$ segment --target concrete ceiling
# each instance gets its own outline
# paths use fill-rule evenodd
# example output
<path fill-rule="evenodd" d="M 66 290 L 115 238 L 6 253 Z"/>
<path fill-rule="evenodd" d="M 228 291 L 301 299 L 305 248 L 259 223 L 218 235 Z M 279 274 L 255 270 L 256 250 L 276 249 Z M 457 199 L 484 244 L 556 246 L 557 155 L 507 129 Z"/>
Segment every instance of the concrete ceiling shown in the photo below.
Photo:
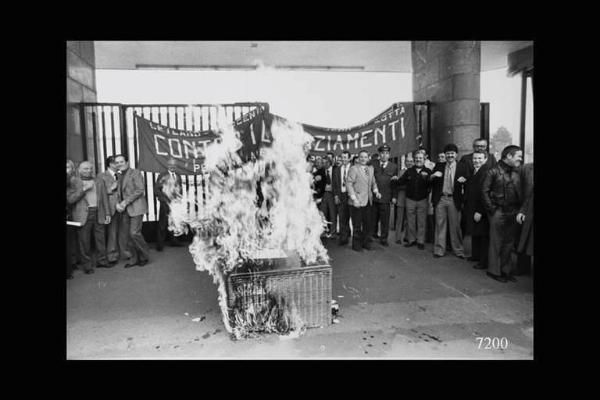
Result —
<path fill-rule="evenodd" d="M 96 69 L 150 69 L 163 67 L 169 69 L 211 69 L 215 67 L 222 69 L 252 69 L 259 63 L 268 66 L 297 69 L 365 71 L 374 72 L 411 72 L 411 41 L 220 41 L 95 41 Z M 482 71 L 507 67 L 507 54 L 533 44 L 533 41 L 482 41 Z"/>

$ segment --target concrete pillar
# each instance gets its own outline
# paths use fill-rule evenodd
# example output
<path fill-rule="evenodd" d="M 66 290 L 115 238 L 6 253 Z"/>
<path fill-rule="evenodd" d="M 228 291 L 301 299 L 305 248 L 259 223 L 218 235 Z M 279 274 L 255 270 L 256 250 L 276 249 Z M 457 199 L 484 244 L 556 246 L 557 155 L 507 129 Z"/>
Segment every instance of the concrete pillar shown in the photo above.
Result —
<path fill-rule="evenodd" d="M 66 113 L 67 123 L 66 141 L 67 151 L 67 158 L 77 163 L 83 161 L 84 157 L 84 144 L 82 138 L 80 114 L 78 104 L 81 102 L 96 102 L 95 60 L 94 41 L 67 41 L 66 45 L 67 49 L 67 115 Z M 93 161 L 93 139 L 90 134 L 86 142 L 88 160 Z M 89 127 L 91 123 L 91 114 L 86 115 L 86 123 Z"/>
<path fill-rule="evenodd" d="M 456 144 L 459 150 L 459 157 L 472 151 L 472 141 L 480 136 L 480 84 L 481 50 L 480 41 L 412 41 L 413 94 L 413 102 L 428 101 L 432 102 L 431 141 L 430 146 L 433 160 L 448 142 Z"/>

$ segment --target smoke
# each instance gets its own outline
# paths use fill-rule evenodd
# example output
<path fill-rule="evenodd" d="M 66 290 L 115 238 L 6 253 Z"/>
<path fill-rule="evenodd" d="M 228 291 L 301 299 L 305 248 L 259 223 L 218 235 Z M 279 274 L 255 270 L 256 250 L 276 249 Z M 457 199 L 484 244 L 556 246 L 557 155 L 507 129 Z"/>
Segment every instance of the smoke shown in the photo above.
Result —
<path fill-rule="evenodd" d="M 237 153 L 242 145 L 237 131 L 223 120 L 218 121 L 219 139 L 208 146 L 205 153 L 204 170 L 208 178 L 205 203 L 198 206 L 198 212 L 189 212 L 196 209 L 192 192 L 187 199 L 181 196 L 168 184 L 162 189 L 171 201 L 171 213 L 169 217 L 169 229 L 176 234 L 186 233 L 192 230 L 195 236 L 189 248 L 197 270 L 208 272 L 218 286 L 219 302 L 222 311 L 224 324 L 228 332 L 234 333 L 230 319 L 226 287 L 226 275 L 249 260 L 261 250 L 276 249 L 291 253 L 296 253 L 305 264 L 330 260 L 320 238 L 326 225 L 325 219 L 319 212 L 313 200 L 311 186 L 312 175 L 307 170 L 305 153 L 313 139 L 300 126 L 275 117 L 270 130 L 273 138 L 271 148 L 262 148 L 260 160 L 253 162 L 243 163 Z M 257 183 L 260 179 L 263 199 L 261 207 L 257 206 Z M 289 311 L 284 315 L 288 318 L 296 319 Z M 263 315 L 265 310 L 255 310 Z M 239 329 L 234 334 L 241 336 Z M 273 321 L 264 319 L 274 326 Z"/>

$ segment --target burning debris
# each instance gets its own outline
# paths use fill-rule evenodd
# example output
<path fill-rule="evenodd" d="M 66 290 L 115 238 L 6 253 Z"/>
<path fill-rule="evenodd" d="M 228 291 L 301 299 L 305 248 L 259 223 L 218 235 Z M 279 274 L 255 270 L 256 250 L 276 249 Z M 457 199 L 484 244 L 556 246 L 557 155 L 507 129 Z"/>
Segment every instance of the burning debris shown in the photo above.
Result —
<path fill-rule="evenodd" d="M 312 177 L 306 168 L 305 153 L 313 139 L 301 127 L 274 116 L 271 125 L 272 147 L 261 149 L 261 158 L 244 163 L 238 154 L 242 144 L 236 131 L 223 120 L 219 121 L 219 140 L 208 146 L 203 169 L 208 179 L 206 199 L 196 212 L 192 193 L 188 198 L 181 197 L 172 185 L 166 184 L 162 189 L 171 201 L 171 213 L 169 217 L 169 229 L 178 235 L 192 231 L 196 234 L 189 248 L 198 271 L 208 271 L 218 286 L 219 300 L 225 328 L 237 338 L 250 337 L 258 333 L 297 334 L 303 332 L 305 325 L 301 320 L 295 305 L 275 293 L 265 292 L 260 302 L 251 301 L 241 304 L 239 298 L 235 299 L 233 307 L 228 306 L 227 276 L 256 259 L 256 254 L 269 250 L 296 254 L 305 265 L 317 262 L 327 262 L 329 258 L 320 238 L 327 224 L 313 201 L 310 185 Z M 257 182 L 260 182 L 261 199 L 257 201 Z M 266 290 L 258 285 L 255 290 Z"/>

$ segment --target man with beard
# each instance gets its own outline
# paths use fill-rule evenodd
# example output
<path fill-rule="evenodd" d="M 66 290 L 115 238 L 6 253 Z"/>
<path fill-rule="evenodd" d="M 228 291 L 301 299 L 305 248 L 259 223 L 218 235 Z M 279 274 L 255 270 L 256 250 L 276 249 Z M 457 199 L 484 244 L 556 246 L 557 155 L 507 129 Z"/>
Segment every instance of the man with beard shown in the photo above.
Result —
<path fill-rule="evenodd" d="M 182 190 L 182 181 L 180 176 L 176 173 L 177 163 L 175 159 L 171 157 L 167 163 L 167 170 L 159 175 L 154 186 L 154 193 L 160 202 L 159 217 L 157 232 L 157 236 L 156 251 L 163 251 L 165 239 L 168 236 L 172 237 L 169 243 L 172 246 L 178 247 L 182 245 L 176 236 L 168 232 L 168 221 L 170 210 L 170 200 L 163 190 L 166 185 L 174 191 L 173 195 L 177 195 L 181 196 Z"/>
<path fill-rule="evenodd" d="M 465 187 L 465 201 L 462 213 L 465 228 L 464 237 L 465 242 L 471 241 L 471 256 L 468 261 L 478 261 L 474 268 L 477 269 L 487 269 L 488 265 L 489 233 L 489 223 L 482 199 L 482 184 L 488 170 L 486 159 L 488 154 L 484 151 L 476 150 L 472 155 L 472 160 L 474 168 L 473 173 L 466 182 Z"/>
<path fill-rule="evenodd" d="M 118 233 L 119 214 L 117 214 L 116 205 L 120 200 L 118 186 L 118 175 L 114 156 L 108 156 L 105 163 L 107 170 L 98 175 L 98 180 L 102 182 L 104 186 L 104 190 L 107 192 L 109 203 L 107 214 L 110 218 L 110 222 L 106 225 L 107 237 L 107 243 L 106 250 L 108 263 L 108 267 L 113 267 L 117 262 L 119 258 L 119 253 L 117 237 Z M 102 267 L 100 264 L 98 267 Z"/>
<path fill-rule="evenodd" d="M 518 230 L 517 215 L 520 209 L 522 201 L 522 192 L 520 172 L 519 168 L 522 161 L 522 151 L 519 146 L 509 145 L 503 149 L 501 159 L 496 166 L 488 171 L 482 185 L 482 198 L 490 223 L 490 239 L 488 267 L 487 275 L 491 278 L 501 282 L 511 281 L 515 283 L 516 279 L 512 274 L 514 267 L 512 258 L 515 247 L 515 243 Z"/>
<path fill-rule="evenodd" d="M 83 161 L 79 167 L 79 177 L 72 177 L 71 184 L 67 191 L 67 197 L 68 203 L 73 205 L 72 214 L 72 219 L 82 224 L 78 231 L 78 242 L 83 269 L 86 274 L 92 274 L 96 265 L 106 267 L 107 262 L 106 257 L 106 253 L 104 225 L 110 223 L 110 217 L 108 214 L 109 203 L 108 196 L 103 183 L 100 179 L 94 179 L 93 174 L 93 169 L 91 163 L 87 161 Z M 91 250 L 91 238 L 90 238 L 92 231 L 94 235 L 97 257 L 93 257 Z"/>
<path fill-rule="evenodd" d="M 418 248 L 424 250 L 426 221 L 428 206 L 428 197 L 430 189 L 430 184 L 429 177 L 432 171 L 424 166 L 425 160 L 425 155 L 421 152 L 416 152 L 414 158 L 414 166 L 408 169 L 398 180 L 398 184 L 406 185 L 406 196 L 407 234 L 408 242 L 404 247 L 410 247 L 417 244 Z"/>
<path fill-rule="evenodd" d="M 352 242 L 352 249 L 361 253 L 365 247 L 368 251 L 373 249 L 371 242 L 371 208 L 374 193 L 376 198 L 381 199 L 381 195 L 378 190 L 373 171 L 373 167 L 366 164 L 369 160 L 369 155 L 367 151 L 362 150 L 359 154 L 357 164 L 352 166 L 348 171 L 347 186 L 350 212 L 353 229 Z"/>
<path fill-rule="evenodd" d="M 455 255 L 460 258 L 464 259 L 464 255 L 462 241 L 462 235 L 460 227 L 459 215 L 463 202 L 463 185 L 466 181 L 468 176 L 468 171 L 464 164 L 456 163 L 456 158 L 458 151 L 457 145 L 449 144 L 444 147 L 446 162 L 436 164 L 430 179 L 432 180 L 432 200 L 434 205 L 436 222 L 435 231 L 434 250 L 433 254 L 435 258 L 444 257 L 446 249 L 446 233 L 449 229 L 451 247 Z"/>
<path fill-rule="evenodd" d="M 143 177 L 141 171 L 130 168 L 128 160 L 125 155 L 117 155 L 115 158 L 116 165 L 121 175 L 119 181 L 120 201 L 117 205 L 117 210 L 120 214 L 121 223 L 119 227 L 119 243 L 122 250 L 128 258 L 124 267 L 129 268 L 138 265 L 141 267 L 147 264 L 149 259 L 149 249 L 142 234 L 143 215 L 148 212 L 148 207 L 145 195 L 145 186 Z"/>
<path fill-rule="evenodd" d="M 378 148 L 379 154 L 379 159 L 373 162 L 374 175 L 377 187 L 382 197 L 373 199 L 373 230 L 372 235 L 376 237 L 379 225 L 381 229 L 379 237 L 381 245 L 385 246 L 389 246 L 388 241 L 390 214 L 390 203 L 396 205 L 397 201 L 397 197 L 395 189 L 395 182 L 398 178 L 397 173 L 398 168 L 396 164 L 389 161 L 391 149 L 389 145 L 383 145 Z"/>
<path fill-rule="evenodd" d="M 350 213 L 348 199 L 347 182 L 347 178 L 350 167 L 350 153 L 347 151 L 343 151 L 340 156 L 341 162 L 341 166 L 334 169 L 333 178 L 333 184 L 334 200 L 338 210 L 340 230 L 340 235 L 338 243 L 341 247 L 349 243 L 350 229 L 349 223 Z"/>

